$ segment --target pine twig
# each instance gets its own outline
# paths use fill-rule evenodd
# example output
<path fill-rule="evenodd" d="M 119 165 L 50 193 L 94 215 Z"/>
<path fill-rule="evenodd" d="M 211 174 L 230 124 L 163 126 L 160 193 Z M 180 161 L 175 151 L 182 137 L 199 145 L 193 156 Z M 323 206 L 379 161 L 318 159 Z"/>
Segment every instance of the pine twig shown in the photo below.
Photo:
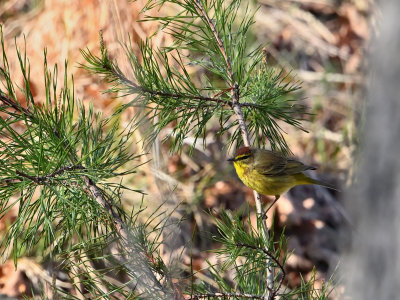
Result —
<path fill-rule="evenodd" d="M 221 104 L 225 105 L 229 107 L 232 107 L 232 102 L 218 98 L 214 97 L 199 96 L 186 94 L 172 93 L 162 92 L 148 89 L 138 85 L 134 82 L 121 73 L 117 73 L 112 69 L 108 70 L 112 72 L 113 72 L 115 76 L 119 76 L 118 77 L 124 84 L 133 88 L 133 89 L 138 90 L 144 93 L 150 94 L 152 96 L 157 96 L 173 98 L 181 99 L 184 98 L 194 100 L 206 101 L 213 102 L 217 104 Z M 247 103 L 250 107 L 252 103 Z"/>
<path fill-rule="evenodd" d="M 199 0 L 194 0 L 199 10 L 203 16 L 214 35 L 215 39 L 222 54 L 224 58 L 227 67 L 226 72 L 227 70 L 229 80 L 228 84 L 232 87 L 231 91 L 231 95 L 232 99 L 231 105 L 237 117 L 243 140 L 245 146 L 250 147 L 251 146 L 249 135 L 242 110 L 240 105 L 239 98 L 239 88 L 238 84 L 233 82 L 233 73 L 231 64 L 228 56 L 225 49 L 223 42 L 220 37 L 214 24 L 209 18 L 205 9 Z"/>
<path fill-rule="evenodd" d="M 50 181 L 63 173 L 67 171 L 81 170 L 85 170 L 85 169 L 82 165 L 79 165 L 75 166 L 66 166 L 59 169 L 50 174 L 43 176 L 32 176 L 18 170 L 15 171 L 17 175 L 18 175 L 25 178 L 30 180 L 38 184 L 42 184 L 50 182 Z"/>
<path fill-rule="evenodd" d="M 104 65 L 103 67 L 114 76 L 119 79 L 120 82 L 130 88 L 136 91 L 153 96 L 157 96 L 178 99 L 188 99 L 193 100 L 206 101 L 211 102 L 217 104 L 221 104 L 233 109 L 235 106 L 244 107 L 255 109 L 260 109 L 261 107 L 258 103 L 246 102 L 241 103 L 218 98 L 221 95 L 225 94 L 226 92 L 234 90 L 234 87 L 229 88 L 218 93 L 214 96 L 210 97 L 199 95 L 195 95 L 176 93 L 162 92 L 154 90 L 149 89 L 139 85 L 130 79 L 126 77 L 123 73 L 113 68 L 109 65 Z"/>
<path fill-rule="evenodd" d="M 261 251 L 265 254 L 277 264 L 281 271 L 283 276 L 282 277 L 277 288 L 273 290 L 272 291 L 272 297 L 270 298 L 274 299 L 275 296 L 281 287 L 283 283 L 285 276 L 286 278 L 286 273 L 283 267 L 283 266 L 275 256 L 269 251 L 264 248 L 254 246 L 246 244 L 241 243 L 237 243 L 235 244 L 239 247 L 243 247 Z"/>
<path fill-rule="evenodd" d="M 203 16 L 213 33 L 216 41 L 217 41 L 218 47 L 220 49 L 221 53 L 223 56 L 226 63 L 228 75 L 230 80 L 229 85 L 233 87 L 233 74 L 231 65 L 230 60 L 226 52 L 223 42 L 220 37 L 214 24 L 210 19 L 207 14 L 207 13 L 200 0 L 194 0 L 194 3 L 197 5 L 198 9 Z"/>
<path fill-rule="evenodd" d="M 96 201 L 103 210 L 112 217 L 114 228 L 117 234 L 121 238 L 119 242 L 120 244 L 131 256 L 129 261 L 125 263 L 126 268 L 136 275 L 138 283 L 136 286 L 136 290 L 141 294 L 151 294 L 166 299 L 167 293 L 164 288 L 156 278 L 149 266 L 147 264 L 148 261 L 144 254 L 139 251 L 135 244 L 136 241 L 132 241 L 132 237 L 129 233 L 128 227 L 116 211 L 114 206 L 107 198 L 101 189 L 86 175 L 81 176 L 85 183 L 83 190 Z M 83 166 L 76 165 L 78 166 L 67 166 L 59 169 L 50 174 L 43 176 L 32 176 L 16 169 L 15 173 L 19 176 L 28 179 L 39 185 L 47 184 L 52 179 L 66 171 L 85 169 Z M 4 93 L 0 93 L 0 102 L 14 109 L 29 119 L 34 121 L 34 114 L 28 109 L 23 108 L 20 104 L 4 95 Z M 55 135 L 61 138 L 59 133 L 57 131 Z"/>
<path fill-rule="evenodd" d="M 6 96 L 1 90 L 0 92 L 0 101 L 14 109 L 19 112 L 23 113 L 28 117 L 32 117 L 33 115 L 28 109 L 24 108 L 18 103 L 7 97 Z"/>

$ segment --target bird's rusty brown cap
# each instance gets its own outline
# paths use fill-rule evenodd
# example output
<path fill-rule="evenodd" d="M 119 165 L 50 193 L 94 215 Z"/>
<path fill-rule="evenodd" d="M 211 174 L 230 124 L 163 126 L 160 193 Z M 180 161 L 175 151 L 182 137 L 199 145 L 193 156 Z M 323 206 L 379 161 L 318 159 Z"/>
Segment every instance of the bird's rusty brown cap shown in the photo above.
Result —
<path fill-rule="evenodd" d="M 235 157 L 243 155 L 250 154 L 252 153 L 252 149 L 249 147 L 242 147 L 238 149 L 236 153 Z"/>
<path fill-rule="evenodd" d="M 227 160 L 230 161 L 236 161 L 238 156 L 242 156 L 245 155 L 250 154 L 252 153 L 252 149 L 249 147 L 242 147 L 238 149 L 235 155 L 236 156 Z"/>

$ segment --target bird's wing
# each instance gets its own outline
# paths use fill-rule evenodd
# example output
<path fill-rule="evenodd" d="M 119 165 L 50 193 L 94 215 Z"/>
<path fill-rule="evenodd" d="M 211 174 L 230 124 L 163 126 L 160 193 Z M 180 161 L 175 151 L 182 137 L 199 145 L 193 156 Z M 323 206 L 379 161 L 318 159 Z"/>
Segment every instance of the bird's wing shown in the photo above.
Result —
<path fill-rule="evenodd" d="M 266 150 L 259 150 L 261 151 L 257 154 L 261 156 L 257 161 L 255 165 L 255 169 L 260 173 L 264 175 L 269 176 L 289 175 L 298 173 L 302 172 L 306 170 L 314 170 L 315 168 L 311 166 L 306 165 L 301 162 L 294 159 L 289 159 L 278 153 Z"/>
<path fill-rule="evenodd" d="M 317 168 L 310 166 L 306 165 L 301 162 L 294 159 L 288 159 L 287 162 L 284 172 L 286 174 L 291 175 L 289 174 L 294 174 L 302 172 L 306 170 L 314 170 Z"/>
<path fill-rule="evenodd" d="M 260 156 L 255 163 L 255 164 L 254 168 L 260 173 L 267 176 L 275 176 L 280 174 L 284 172 L 287 164 L 287 159 L 283 156 L 278 153 L 266 150 L 260 150 L 260 152 L 256 155 Z"/>

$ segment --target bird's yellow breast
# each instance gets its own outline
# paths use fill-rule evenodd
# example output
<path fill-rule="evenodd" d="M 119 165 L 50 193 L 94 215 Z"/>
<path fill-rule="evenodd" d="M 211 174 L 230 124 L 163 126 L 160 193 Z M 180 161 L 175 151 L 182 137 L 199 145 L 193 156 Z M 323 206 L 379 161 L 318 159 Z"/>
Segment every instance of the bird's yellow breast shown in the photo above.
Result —
<path fill-rule="evenodd" d="M 239 162 L 235 162 L 234 165 L 238 176 L 242 181 L 245 185 L 251 188 L 261 194 L 266 195 L 280 195 L 297 184 L 296 176 L 289 175 L 279 176 L 267 176 L 258 172 L 256 169 L 247 166 Z"/>

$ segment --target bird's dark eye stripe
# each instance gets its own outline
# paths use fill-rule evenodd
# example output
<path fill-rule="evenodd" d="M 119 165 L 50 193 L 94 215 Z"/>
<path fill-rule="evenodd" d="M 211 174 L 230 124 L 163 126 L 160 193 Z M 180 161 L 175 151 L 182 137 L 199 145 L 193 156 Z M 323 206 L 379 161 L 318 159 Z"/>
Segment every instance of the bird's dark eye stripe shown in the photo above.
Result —
<path fill-rule="evenodd" d="M 250 157 L 250 155 L 246 155 L 236 158 L 236 161 L 242 160 L 246 159 Z"/>

